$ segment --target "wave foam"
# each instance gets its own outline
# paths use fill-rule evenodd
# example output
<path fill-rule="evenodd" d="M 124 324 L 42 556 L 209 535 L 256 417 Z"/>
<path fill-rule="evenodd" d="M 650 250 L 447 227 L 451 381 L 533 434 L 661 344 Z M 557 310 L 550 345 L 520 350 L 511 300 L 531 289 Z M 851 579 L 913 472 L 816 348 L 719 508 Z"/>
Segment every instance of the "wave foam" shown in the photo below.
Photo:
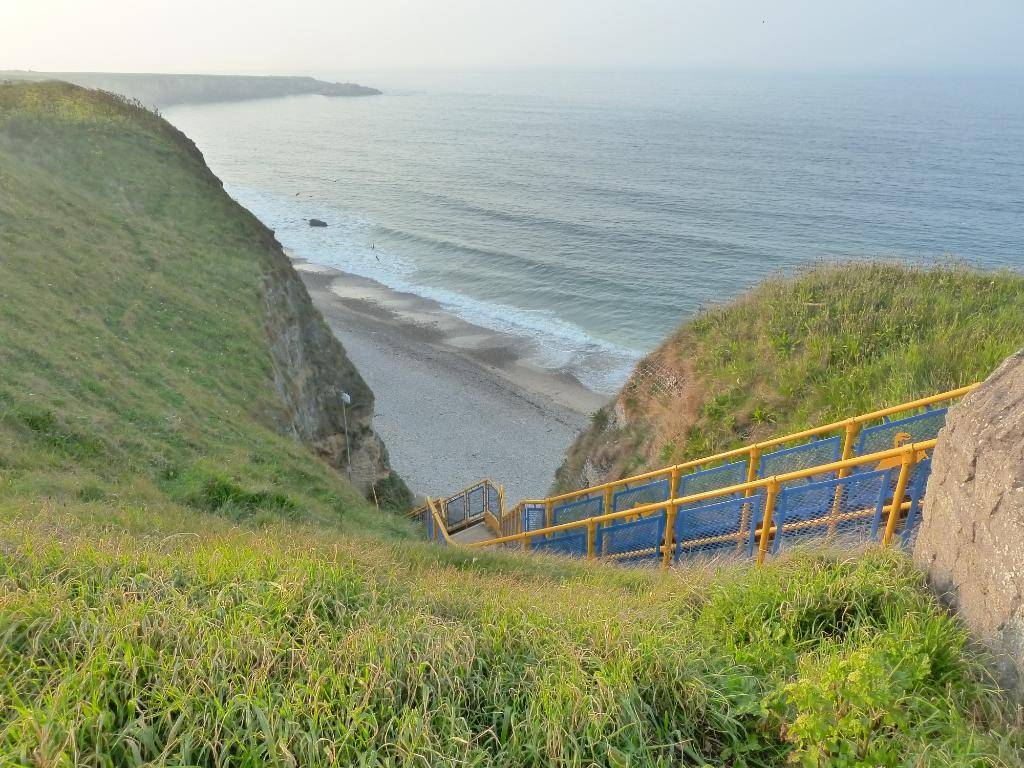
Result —
<path fill-rule="evenodd" d="M 429 285 L 416 277 L 430 269 L 390 249 L 372 246 L 374 232 L 380 231 L 373 222 L 330 207 L 322 202 L 298 197 L 294 199 L 246 187 L 227 186 L 229 193 L 275 231 L 278 240 L 290 251 L 311 262 L 374 280 L 394 290 L 406 292 L 436 301 L 448 311 L 471 323 L 529 340 L 535 363 L 545 368 L 567 370 L 593 391 L 611 395 L 621 386 L 643 353 L 591 336 L 587 331 L 547 310 L 535 310 L 479 299 L 456 291 Z M 328 228 L 309 228 L 308 218 L 329 218 Z"/>

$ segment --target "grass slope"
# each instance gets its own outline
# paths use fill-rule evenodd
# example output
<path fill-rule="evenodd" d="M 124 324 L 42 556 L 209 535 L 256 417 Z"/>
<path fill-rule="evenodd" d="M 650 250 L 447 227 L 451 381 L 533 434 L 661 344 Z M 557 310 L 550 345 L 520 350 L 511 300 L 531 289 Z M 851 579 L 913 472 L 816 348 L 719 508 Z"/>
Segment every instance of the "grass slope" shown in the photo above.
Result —
<path fill-rule="evenodd" d="M 613 419 L 608 409 L 598 412 L 591 428 L 575 443 L 558 475 L 557 485 L 562 491 L 590 483 L 583 470 L 589 461 L 608 479 L 733 448 L 769 436 L 784 434 L 948 390 L 983 379 L 1004 359 L 1024 345 L 1024 275 L 1011 272 L 983 272 L 952 264 L 923 269 L 889 262 L 814 267 L 795 277 L 770 279 L 733 302 L 711 308 L 685 324 L 647 360 L 657 371 L 671 371 L 685 386 L 668 392 L 658 376 L 643 379 L 635 374 L 615 401 L 622 417 Z"/>
<path fill-rule="evenodd" d="M 164 539 L 95 529 L 71 534 L 59 520 L 16 520 L 0 529 L 8 550 L 0 563 L 0 752 L 19 765 L 677 766 L 880 765 L 1014 766 L 1024 757 L 1021 731 L 1012 729 L 969 650 L 963 629 L 928 598 L 912 565 L 895 553 L 875 553 L 856 560 L 805 556 L 760 569 L 665 575 L 507 555 L 469 556 L 424 545 L 353 539 L 281 524 L 257 533 L 208 526 Z"/>
<path fill-rule="evenodd" d="M 339 475 L 293 441 L 277 434 L 283 407 L 274 390 L 259 288 L 270 266 L 258 222 L 223 193 L 191 146 L 159 118 L 106 96 L 58 84 L 0 86 L 0 504 L 20 499 L 153 504 L 181 504 L 242 519 L 285 515 L 336 524 L 347 515 L 356 529 L 371 525 L 379 517 Z"/>
<path fill-rule="evenodd" d="M 81 92 L 35 88 L 0 92 L 0 353 L 0 764 L 38 766 L 538 766 L 1019 765 L 1024 738 L 989 683 L 961 628 L 923 591 L 918 574 L 897 554 L 803 555 L 756 570 L 644 572 L 501 553 L 468 554 L 402 538 L 409 528 L 383 522 L 325 465 L 266 426 L 272 399 L 256 315 L 258 266 L 247 247 L 251 223 L 219 194 L 196 181 L 188 154 L 162 139 L 164 125 Z"/>

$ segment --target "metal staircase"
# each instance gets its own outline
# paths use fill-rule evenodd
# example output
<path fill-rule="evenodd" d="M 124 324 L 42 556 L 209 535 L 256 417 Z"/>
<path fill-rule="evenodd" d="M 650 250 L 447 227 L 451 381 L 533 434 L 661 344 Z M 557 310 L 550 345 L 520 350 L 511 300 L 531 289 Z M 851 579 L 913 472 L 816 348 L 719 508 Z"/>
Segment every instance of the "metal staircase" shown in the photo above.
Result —
<path fill-rule="evenodd" d="M 607 560 L 623 564 L 672 564 L 687 560 L 713 558 L 746 558 L 759 563 L 794 546 L 809 543 L 898 542 L 910 548 L 921 519 L 921 506 L 930 469 L 930 455 L 950 404 L 974 389 L 977 384 L 688 462 L 561 495 L 522 501 L 506 510 L 502 487 L 489 479 L 413 511 L 433 541 L 472 548 L 497 547 Z M 478 523 L 486 526 L 492 535 L 484 540 L 460 541 L 451 535 Z"/>

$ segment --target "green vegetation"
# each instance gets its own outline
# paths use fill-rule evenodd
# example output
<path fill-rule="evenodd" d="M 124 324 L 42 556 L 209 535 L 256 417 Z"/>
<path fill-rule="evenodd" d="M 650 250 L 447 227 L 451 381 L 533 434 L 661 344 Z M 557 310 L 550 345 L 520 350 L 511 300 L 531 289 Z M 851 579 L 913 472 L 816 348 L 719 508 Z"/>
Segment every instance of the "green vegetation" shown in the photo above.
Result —
<path fill-rule="evenodd" d="M 0 751 L 24 765 L 76 765 L 671 766 L 886 765 L 1013 766 L 1024 756 L 1021 732 L 1007 730 L 1000 703 L 965 645 L 964 631 L 926 596 L 912 567 L 897 554 L 875 553 L 853 560 L 807 555 L 766 568 L 664 575 L 509 555 L 470 555 L 416 543 L 363 540 L 279 524 L 257 534 L 208 523 L 182 527 L 177 536 L 133 536 L 96 527 L 73 533 L 39 519 L 10 521 L 0 531 L 8 549 L 0 564 Z M 166 522 L 141 518 L 123 524 L 146 530 Z"/>
<path fill-rule="evenodd" d="M 0 89 L 0 764 L 35 766 L 781 766 L 1015 766 L 1024 758 L 1024 734 L 988 680 L 962 629 L 923 589 L 917 572 L 897 553 L 801 554 L 760 569 L 726 568 L 660 573 L 504 553 L 472 553 L 419 543 L 406 523 L 376 511 L 333 470 L 296 442 L 281 435 L 258 293 L 263 276 L 258 225 L 222 194 L 187 143 L 157 118 L 106 97 L 50 84 Z"/>
<path fill-rule="evenodd" d="M 262 226 L 225 194 L 190 143 L 157 116 L 113 97 L 58 84 L 0 86 L 0 499 L 70 503 L 108 499 L 117 504 L 178 505 L 255 522 L 282 517 L 304 519 L 361 530 L 378 524 L 382 516 L 330 468 L 282 432 L 284 406 L 275 392 L 261 287 L 272 267 Z M 385 528 L 405 528 L 388 516 Z"/>
<path fill-rule="evenodd" d="M 683 386 L 674 392 L 655 380 L 651 383 L 629 382 L 619 397 L 628 423 L 608 430 L 597 423 L 575 444 L 559 474 L 558 490 L 579 487 L 582 466 L 588 459 L 607 468 L 608 479 L 722 451 L 767 437 L 792 432 L 966 385 L 983 379 L 1007 356 L 1024 346 L 1024 275 L 1013 272 L 984 272 L 953 264 L 926 269 L 892 263 L 864 263 L 839 266 L 820 265 L 792 278 L 769 279 L 738 300 L 708 309 L 686 324 L 648 359 L 658 366 L 678 373 Z"/>

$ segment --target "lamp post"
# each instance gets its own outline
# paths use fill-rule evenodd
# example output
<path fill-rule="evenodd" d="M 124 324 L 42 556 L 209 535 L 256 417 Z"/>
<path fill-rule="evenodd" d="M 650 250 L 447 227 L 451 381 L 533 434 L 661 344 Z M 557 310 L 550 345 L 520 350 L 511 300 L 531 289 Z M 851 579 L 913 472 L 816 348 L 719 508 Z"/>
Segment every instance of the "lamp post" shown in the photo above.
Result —
<path fill-rule="evenodd" d="M 345 433 L 346 451 L 346 459 L 348 475 L 350 482 L 352 482 L 352 468 L 349 435 L 347 425 L 347 407 L 352 401 L 350 395 L 341 390 L 340 395 L 342 403 L 343 415 L 343 424 Z"/>

